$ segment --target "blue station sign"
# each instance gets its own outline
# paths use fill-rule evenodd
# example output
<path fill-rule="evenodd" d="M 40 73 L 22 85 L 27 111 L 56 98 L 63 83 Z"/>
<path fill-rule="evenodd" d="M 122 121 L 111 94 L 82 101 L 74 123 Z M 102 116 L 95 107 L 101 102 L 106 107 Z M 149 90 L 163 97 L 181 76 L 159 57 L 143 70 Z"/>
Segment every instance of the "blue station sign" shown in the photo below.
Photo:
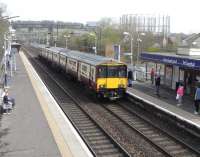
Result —
<path fill-rule="evenodd" d="M 182 57 L 169 56 L 157 54 L 143 53 L 142 52 L 140 56 L 141 60 L 150 61 L 166 64 L 170 64 L 180 66 L 178 67 L 183 67 L 199 69 L 200 67 L 200 60 L 195 59 L 191 59 Z"/>

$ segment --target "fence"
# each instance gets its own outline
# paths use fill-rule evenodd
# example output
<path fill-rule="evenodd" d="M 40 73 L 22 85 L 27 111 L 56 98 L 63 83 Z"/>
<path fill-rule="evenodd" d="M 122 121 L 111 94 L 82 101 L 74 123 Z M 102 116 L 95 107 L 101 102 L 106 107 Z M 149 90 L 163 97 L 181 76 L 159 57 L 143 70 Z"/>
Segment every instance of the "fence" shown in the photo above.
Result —
<path fill-rule="evenodd" d="M 134 79 L 135 80 L 143 82 L 151 80 L 151 76 L 150 72 L 146 72 L 146 69 L 143 67 L 134 67 L 133 71 Z M 165 83 L 164 82 L 164 74 L 162 71 L 160 74 L 161 80 L 161 84 Z"/>

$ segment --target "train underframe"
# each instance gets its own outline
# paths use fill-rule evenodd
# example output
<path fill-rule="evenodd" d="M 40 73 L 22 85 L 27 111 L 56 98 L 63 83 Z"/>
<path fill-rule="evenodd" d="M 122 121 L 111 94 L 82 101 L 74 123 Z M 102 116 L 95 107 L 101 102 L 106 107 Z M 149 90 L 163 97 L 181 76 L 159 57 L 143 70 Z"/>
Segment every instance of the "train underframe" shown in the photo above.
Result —
<path fill-rule="evenodd" d="M 110 89 L 104 88 L 102 88 L 98 90 L 97 95 L 99 97 L 105 98 L 109 98 L 111 100 L 115 100 L 121 98 L 123 98 L 124 97 L 126 93 L 126 89 L 124 88 Z"/>

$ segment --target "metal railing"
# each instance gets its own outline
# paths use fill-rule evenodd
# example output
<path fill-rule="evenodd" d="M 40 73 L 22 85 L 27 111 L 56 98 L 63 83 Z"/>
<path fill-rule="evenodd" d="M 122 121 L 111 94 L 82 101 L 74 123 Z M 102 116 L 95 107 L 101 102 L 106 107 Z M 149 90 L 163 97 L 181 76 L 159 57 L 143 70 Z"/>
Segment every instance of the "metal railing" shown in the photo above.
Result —
<path fill-rule="evenodd" d="M 151 80 L 151 73 L 150 72 L 146 72 L 146 70 L 142 67 L 135 67 L 134 66 L 133 71 L 134 80 L 143 82 Z M 163 83 L 164 79 L 164 73 L 161 73 L 159 74 L 161 78 L 161 85 Z"/>

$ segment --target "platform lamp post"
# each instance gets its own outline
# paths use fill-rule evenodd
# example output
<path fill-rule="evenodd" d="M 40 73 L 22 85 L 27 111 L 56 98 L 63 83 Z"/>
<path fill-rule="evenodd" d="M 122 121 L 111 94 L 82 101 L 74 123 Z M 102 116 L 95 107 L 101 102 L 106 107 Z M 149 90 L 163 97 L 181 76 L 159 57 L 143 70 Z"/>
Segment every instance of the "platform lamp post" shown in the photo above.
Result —
<path fill-rule="evenodd" d="M 6 60 L 7 54 L 7 40 L 9 39 L 6 38 L 7 36 L 5 32 L 4 37 L 4 52 L 5 50 L 4 55 L 4 87 L 7 87 L 7 58 Z"/>
<path fill-rule="evenodd" d="M 7 87 L 7 56 L 10 52 L 7 51 L 11 51 L 11 40 L 13 39 L 9 39 L 9 36 L 12 35 L 13 31 L 12 27 L 9 27 L 9 32 L 6 32 L 4 35 L 4 88 Z M 0 20 L 1 21 L 7 20 L 19 17 L 20 16 L 13 16 L 11 17 L 7 16 L 3 16 L 5 17 L 1 17 Z M 10 38 L 12 38 L 11 36 Z M 8 45 L 7 43 L 8 41 Z M 8 46 L 8 50 L 7 48 Z M 12 76 L 12 73 L 11 74 Z"/>
<path fill-rule="evenodd" d="M 54 47 L 57 47 L 57 36 L 53 36 L 53 41 Z"/>
<path fill-rule="evenodd" d="M 96 56 L 97 54 L 97 39 L 95 35 L 95 41 L 94 52 Z"/>
<path fill-rule="evenodd" d="M 133 67 L 133 35 L 131 33 L 127 32 L 123 32 L 124 37 L 125 36 L 129 36 L 130 38 L 131 43 L 130 41 L 131 46 L 130 44 L 131 48 L 130 47 L 131 50 L 131 56 L 130 54 L 131 60 L 131 64 Z"/>
<path fill-rule="evenodd" d="M 94 37 L 95 42 L 94 44 L 93 51 L 94 49 L 94 54 L 97 55 L 97 37 L 96 33 L 94 34 L 95 33 L 90 33 L 89 35 Z"/>
<path fill-rule="evenodd" d="M 69 35 L 64 35 L 65 40 L 66 38 L 66 44 L 65 42 L 66 49 L 68 49 L 68 45 L 67 42 L 68 44 L 68 39 L 72 36 Z"/>
<path fill-rule="evenodd" d="M 137 62 L 136 62 L 138 65 L 140 53 L 140 43 L 142 43 L 142 38 L 141 40 L 140 36 L 144 36 L 147 34 L 143 33 L 139 33 L 138 31 L 137 38 Z"/>
<path fill-rule="evenodd" d="M 13 74 L 13 61 L 14 63 L 14 68 L 16 66 L 15 63 L 16 63 L 15 56 L 15 52 L 11 51 L 12 49 L 11 45 L 12 46 L 10 42 L 10 51 L 9 57 L 10 61 L 10 73 L 12 78 Z M 11 34 L 11 40 L 13 41 L 14 38 L 15 40 L 15 30 L 13 29 L 10 30 Z M 14 62 L 13 60 L 14 58 Z"/>
<path fill-rule="evenodd" d="M 17 49 L 19 48 L 14 46 L 14 49 L 12 49 L 12 45 L 19 45 L 17 46 L 21 45 L 16 43 L 16 41 L 15 44 L 12 42 L 14 44 L 11 44 L 11 50 L 13 51 L 10 51 L 11 61 L 11 77 L 14 70 L 16 72 L 17 69 L 16 64 L 16 54 L 19 49 Z M 17 38 L 16 37 L 16 32 L 15 34 L 16 30 L 12 29 L 11 30 L 11 38 L 13 42 L 14 40 L 15 42 Z"/>
<path fill-rule="evenodd" d="M 51 33 L 49 32 L 48 31 L 46 38 L 46 47 L 50 47 L 50 37 Z"/>

